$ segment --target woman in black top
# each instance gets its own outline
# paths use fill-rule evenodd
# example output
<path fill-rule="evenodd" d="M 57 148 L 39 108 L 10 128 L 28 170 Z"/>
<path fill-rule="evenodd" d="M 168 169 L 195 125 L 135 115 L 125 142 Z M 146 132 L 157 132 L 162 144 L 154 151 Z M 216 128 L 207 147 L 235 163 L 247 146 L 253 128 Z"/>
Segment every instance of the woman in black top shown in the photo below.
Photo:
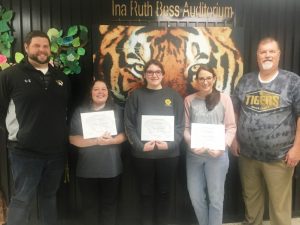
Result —
<path fill-rule="evenodd" d="M 132 153 L 134 157 L 134 164 L 138 180 L 141 206 L 141 225 L 162 224 L 168 224 L 168 211 L 170 208 L 170 191 L 175 182 L 176 173 L 179 153 L 179 145 L 183 137 L 184 123 L 184 111 L 182 98 L 179 94 L 170 88 L 164 88 L 162 82 L 164 75 L 164 69 L 161 63 L 156 60 L 151 60 L 145 65 L 144 70 L 145 87 L 135 90 L 128 98 L 126 103 L 124 120 L 126 133 L 129 141 L 132 146 Z M 152 124 L 148 124 L 148 130 L 153 131 L 150 127 L 154 127 L 156 133 L 170 132 L 174 134 L 171 140 L 160 139 L 155 137 L 150 140 L 142 140 L 142 120 L 145 116 L 168 116 L 174 119 L 174 130 L 168 131 L 167 127 L 156 121 Z"/>

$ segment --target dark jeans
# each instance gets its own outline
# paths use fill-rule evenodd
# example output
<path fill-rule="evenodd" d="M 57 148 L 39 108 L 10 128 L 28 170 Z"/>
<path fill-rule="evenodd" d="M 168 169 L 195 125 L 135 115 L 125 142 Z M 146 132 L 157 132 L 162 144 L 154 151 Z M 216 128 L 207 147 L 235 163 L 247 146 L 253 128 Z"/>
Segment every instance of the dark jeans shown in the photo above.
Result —
<path fill-rule="evenodd" d="M 31 203 L 37 192 L 39 222 L 44 225 L 55 225 L 57 222 L 56 199 L 56 193 L 59 187 L 64 168 L 64 154 L 46 157 L 30 156 L 25 153 L 20 154 L 9 147 L 9 157 L 13 180 L 13 184 L 14 192 L 9 207 L 8 214 L 7 225 L 24 225 L 28 223 Z"/>
<path fill-rule="evenodd" d="M 78 182 L 80 190 L 82 201 L 82 205 L 83 219 L 82 224 L 94 225 L 98 224 L 105 225 L 115 225 L 116 223 L 117 210 L 118 194 L 119 188 L 120 176 L 112 178 L 78 178 Z"/>
<path fill-rule="evenodd" d="M 139 188 L 140 199 L 141 209 L 141 221 L 142 225 L 164 224 L 168 224 L 169 218 L 170 200 L 170 196 L 172 187 L 175 183 L 178 161 L 178 157 L 173 158 L 151 159 L 134 158 L 135 170 L 137 175 Z"/>

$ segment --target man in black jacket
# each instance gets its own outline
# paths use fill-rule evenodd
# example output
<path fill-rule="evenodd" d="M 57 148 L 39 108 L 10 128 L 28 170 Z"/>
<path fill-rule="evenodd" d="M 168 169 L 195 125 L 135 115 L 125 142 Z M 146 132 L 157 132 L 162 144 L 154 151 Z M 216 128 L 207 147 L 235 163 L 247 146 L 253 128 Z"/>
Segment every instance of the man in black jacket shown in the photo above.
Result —
<path fill-rule="evenodd" d="M 0 122 L 4 127 L 4 121 L 8 132 L 8 138 L 7 145 L 10 164 L 12 172 L 14 191 L 9 207 L 7 225 L 16 225 L 27 224 L 30 211 L 30 205 L 36 193 L 38 194 L 39 218 L 42 224 L 49 225 L 56 224 L 57 217 L 56 208 L 56 193 L 59 187 L 64 168 L 64 161 L 67 138 L 66 118 L 67 114 L 67 108 L 69 97 L 69 82 L 67 77 L 61 72 L 52 67 L 49 63 L 50 55 L 50 41 L 47 35 L 40 31 L 33 31 L 26 35 L 24 46 L 27 56 L 24 61 L 1 72 L 0 77 Z"/>

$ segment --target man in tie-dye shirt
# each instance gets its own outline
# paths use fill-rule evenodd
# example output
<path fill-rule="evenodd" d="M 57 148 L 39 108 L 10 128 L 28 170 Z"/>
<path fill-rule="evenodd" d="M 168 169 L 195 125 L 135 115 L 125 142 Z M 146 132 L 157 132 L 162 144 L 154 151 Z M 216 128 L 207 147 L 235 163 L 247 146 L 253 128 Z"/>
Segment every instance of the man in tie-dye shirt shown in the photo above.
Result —
<path fill-rule="evenodd" d="M 297 164 L 300 151 L 300 78 L 297 74 L 287 71 L 279 69 L 280 51 L 278 42 L 273 38 L 268 37 L 261 40 L 258 45 L 257 54 L 257 60 L 259 71 L 250 73 L 243 76 L 239 82 L 234 92 L 233 101 L 238 123 L 237 138 L 233 145 L 232 151 L 234 155 L 239 156 L 239 166 L 246 212 L 245 215 L 246 224 L 257 225 L 261 225 L 263 219 L 265 194 L 268 193 L 269 201 L 269 214 L 272 225 L 291 225 L 291 217 L 292 179 L 294 168 Z"/>

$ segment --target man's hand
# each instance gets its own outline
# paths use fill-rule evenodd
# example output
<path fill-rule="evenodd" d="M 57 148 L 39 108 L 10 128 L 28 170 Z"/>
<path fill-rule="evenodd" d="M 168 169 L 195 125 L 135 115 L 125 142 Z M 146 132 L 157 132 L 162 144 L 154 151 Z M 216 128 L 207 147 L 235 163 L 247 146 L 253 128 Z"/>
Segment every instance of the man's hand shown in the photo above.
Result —
<path fill-rule="evenodd" d="M 300 153 L 299 149 L 294 146 L 288 151 L 288 153 L 286 155 L 285 160 L 286 164 L 290 167 L 294 167 L 298 164 L 300 156 L 300 154 L 298 153 Z"/>

